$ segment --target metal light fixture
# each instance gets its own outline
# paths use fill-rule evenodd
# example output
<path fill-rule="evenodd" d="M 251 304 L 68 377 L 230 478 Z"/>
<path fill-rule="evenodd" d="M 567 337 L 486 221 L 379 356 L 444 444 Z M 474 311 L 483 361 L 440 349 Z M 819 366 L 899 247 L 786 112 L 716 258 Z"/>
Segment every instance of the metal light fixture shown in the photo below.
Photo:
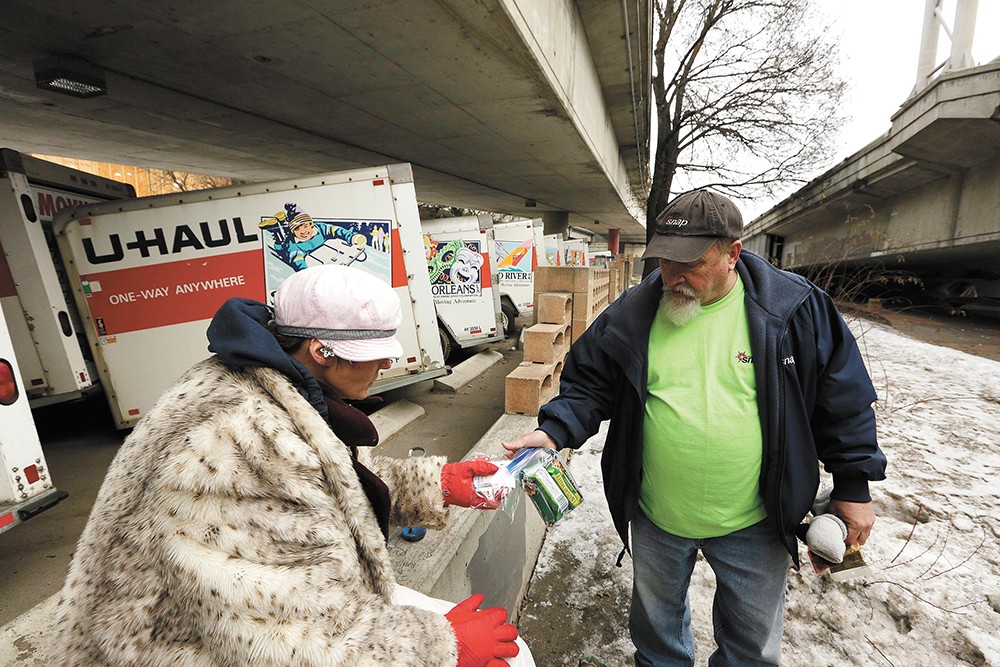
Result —
<path fill-rule="evenodd" d="M 56 56 L 33 61 L 36 85 L 40 88 L 80 98 L 88 98 L 107 94 L 107 86 L 103 71 L 91 64 L 79 59 L 65 56 Z"/>

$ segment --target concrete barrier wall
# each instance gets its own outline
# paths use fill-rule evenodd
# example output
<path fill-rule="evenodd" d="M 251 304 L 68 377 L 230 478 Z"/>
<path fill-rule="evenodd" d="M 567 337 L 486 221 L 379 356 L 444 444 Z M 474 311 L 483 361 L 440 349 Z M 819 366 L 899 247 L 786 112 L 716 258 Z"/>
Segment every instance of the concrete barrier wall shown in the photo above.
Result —
<path fill-rule="evenodd" d="M 511 620 L 516 618 L 545 535 L 545 526 L 530 502 L 522 495 L 512 518 L 503 512 L 453 508 L 450 522 L 443 531 L 430 530 L 421 542 L 411 543 L 402 540 L 397 529 L 390 539 L 389 548 L 398 583 L 432 596 L 458 602 L 475 593 L 484 593 L 486 606 L 501 606 L 508 610 Z M 466 458 L 484 453 L 494 459 L 501 458 L 504 452 L 500 441 L 508 441 L 533 430 L 537 423 L 535 417 L 505 414 L 484 435 Z"/>

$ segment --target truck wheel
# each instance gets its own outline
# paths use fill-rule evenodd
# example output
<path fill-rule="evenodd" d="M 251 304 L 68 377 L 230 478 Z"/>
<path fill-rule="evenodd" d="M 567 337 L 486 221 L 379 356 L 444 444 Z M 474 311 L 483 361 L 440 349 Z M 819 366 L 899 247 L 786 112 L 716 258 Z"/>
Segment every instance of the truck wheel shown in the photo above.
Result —
<path fill-rule="evenodd" d="M 439 335 L 444 361 L 448 361 L 453 351 L 453 344 L 450 336 L 443 326 L 439 325 Z"/>
<path fill-rule="evenodd" d="M 501 305 L 501 320 L 505 336 L 505 337 L 510 338 L 514 337 L 516 333 L 516 325 L 515 321 L 517 316 L 517 312 L 513 305 L 503 302 Z"/>

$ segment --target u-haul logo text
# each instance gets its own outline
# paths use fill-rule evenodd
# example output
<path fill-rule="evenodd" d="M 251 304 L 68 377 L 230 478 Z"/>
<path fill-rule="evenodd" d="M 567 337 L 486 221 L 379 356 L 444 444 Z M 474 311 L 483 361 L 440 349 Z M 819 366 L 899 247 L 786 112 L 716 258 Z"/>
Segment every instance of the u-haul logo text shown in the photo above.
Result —
<path fill-rule="evenodd" d="M 234 243 L 239 244 L 250 243 L 259 244 L 259 238 L 256 233 L 250 234 L 245 231 L 240 217 L 235 217 L 231 220 L 220 219 L 215 226 L 206 221 L 200 222 L 195 225 L 182 224 L 170 229 L 158 227 L 148 230 L 137 230 L 132 233 L 112 233 L 107 237 L 106 247 L 96 248 L 93 239 L 84 237 L 82 241 L 87 260 L 93 265 L 106 264 L 122 261 L 128 252 L 132 253 L 137 252 L 145 259 L 154 254 L 164 256 L 180 253 L 186 249 L 200 250 L 226 246 Z M 81 219 L 81 225 L 87 224 L 87 219 Z"/>

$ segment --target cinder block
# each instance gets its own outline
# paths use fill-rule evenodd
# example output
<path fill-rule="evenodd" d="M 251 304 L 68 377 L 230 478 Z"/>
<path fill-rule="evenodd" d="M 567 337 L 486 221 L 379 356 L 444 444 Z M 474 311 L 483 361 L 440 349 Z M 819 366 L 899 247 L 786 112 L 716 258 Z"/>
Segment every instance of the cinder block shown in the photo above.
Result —
<path fill-rule="evenodd" d="M 512 413 L 533 415 L 538 414 L 539 408 L 556 395 L 563 363 L 561 361 L 547 364 L 524 362 L 516 368 L 505 379 L 505 412 Z"/>
<path fill-rule="evenodd" d="M 527 328 L 524 334 L 524 350 L 523 359 L 530 362 L 549 363 L 560 361 L 564 358 L 569 346 L 570 324 L 554 324 L 540 323 Z"/>
<path fill-rule="evenodd" d="M 535 270 L 535 287 L 536 293 L 551 292 L 572 292 L 576 293 L 590 291 L 593 270 L 585 267 L 567 267 L 537 266 Z"/>
<path fill-rule="evenodd" d="M 570 339 L 570 344 L 575 343 L 578 338 L 583 334 L 592 322 L 592 320 L 584 319 L 574 319 L 571 324 Z"/>
<path fill-rule="evenodd" d="M 596 287 L 607 286 L 610 282 L 610 269 L 590 269 L 591 274 L 590 283 L 590 289 L 594 289 Z"/>
<path fill-rule="evenodd" d="M 573 299 L 572 310 L 572 320 L 586 320 L 591 321 L 608 306 L 609 302 L 610 284 L 606 284 L 597 286 L 590 292 L 581 294 L 575 294 Z"/>
<path fill-rule="evenodd" d="M 538 323 L 553 324 L 564 324 L 572 320 L 573 314 L 573 294 L 568 292 L 547 292 L 538 294 L 535 303 Z"/>

